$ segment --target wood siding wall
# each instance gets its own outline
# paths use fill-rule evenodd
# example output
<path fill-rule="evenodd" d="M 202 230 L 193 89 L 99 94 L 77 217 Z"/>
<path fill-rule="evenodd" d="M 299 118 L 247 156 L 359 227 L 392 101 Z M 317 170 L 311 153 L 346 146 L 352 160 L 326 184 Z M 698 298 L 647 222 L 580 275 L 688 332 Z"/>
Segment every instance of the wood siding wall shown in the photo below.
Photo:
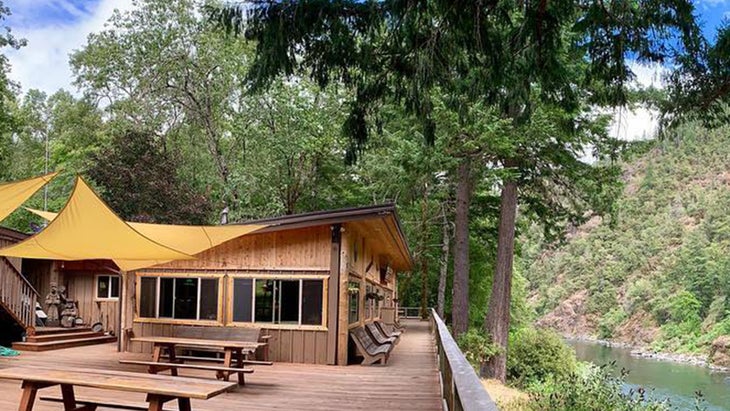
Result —
<path fill-rule="evenodd" d="M 368 284 L 376 284 L 391 298 L 381 301 L 381 306 L 393 306 L 392 300 L 396 284 L 396 277 L 394 273 L 387 284 L 381 284 L 380 279 L 381 252 L 374 246 L 375 238 L 368 236 L 362 227 L 357 224 L 346 224 L 342 239 L 340 279 L 340 290 L 338 348 L 338 364 L 347 364 L 349 341 L 349 330 L 379 317 L 379 313 L 375 312 L 367 317 L 365 292 Z M 360 292 L 359 305 L 360 321 L 349 325 L 349 300 L 348 283 L 351 278 L 360 281 Z"/>
<path fill-rule="evenodd" d="M 168 273 L 187 272 L 214 273 L 218 274 L 255 272 L 265 274 L 279 274 L 289 271 L 321 271 L 323 275 L 330 273 L 331 247 L 331 232 L 330 225 L 300 229 L 249 235 L 223 244 L 198 255 L 196 260 L 170 262 L 156 267 L 150 270 L 139 270 L 145 273 L 163 272 Z M 269 354 L 271 360 L 281 362 L 328 364 L 327 354 L 334 351 L 334 346 L 328 343 L 328 336 L 332 329 L 322 330 L 288 329 L 266 328 L 262 326 L 263 333 L 272 336 L 269 342 Z M 134 352 L 151 352 L 151 344 L 129 342 L 129 337 L 154 335 L 167 336 L 172 334 L 173 325 L 163 322 L 147 322 L 135 321 L 137 304 L 135 273 L 127 273 L 123 289 L 124 301 L 122 350 Z M 327 305 L 327 316 L 337 315 L 338 306 Z M 332 287 L 331 278 L 328 287 Z"/>
<path fill-rule="evenodd" d="M 69 299 L 78 301 L 79 315 L 89 325 L 99 322 L 103 323 L 104 331 L 110 331 L 117 332 L 119 323 L 118 318 L 120 305 L 119 300 L 96 300 L 96 275 L 89 273 L 72 273 L 66 272 L 64 277 Z"/>

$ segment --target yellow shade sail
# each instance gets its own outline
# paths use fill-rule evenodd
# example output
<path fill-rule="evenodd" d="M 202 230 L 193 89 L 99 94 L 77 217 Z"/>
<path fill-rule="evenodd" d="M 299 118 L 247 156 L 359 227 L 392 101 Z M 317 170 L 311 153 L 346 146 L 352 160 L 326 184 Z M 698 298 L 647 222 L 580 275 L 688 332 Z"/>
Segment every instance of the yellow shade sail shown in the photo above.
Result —
<path fill-rule="evenodd" d="M 73 192 L 66 205 L 57 216 L 44 230 L 23 241 L 0 250 L 0 256 L 63 260 L 111 259 L 123 270 L 128 271 L 143 267 L 150 261 L 165 261 L 195 258 L 187 254 L 160 243 L 137 231 L 117 216 L 79 176 L 76 182 Z"/>
<path fill-rule="evenodd" d="M 10 183 L 0 184 L 0 222 L 4 219 L 27 200 L 42 187 L 54 178 L 59 173 L 51 173 L 46 175 L 26 180 Z"/>
<path fill-rule="evenodd" d="M 140 233 L 157 242 L 190 255 L 194 255 L 233 239 L 240 237 L 266 227 L 266 225 L 254 225 L 194 226 L 172 225 L 141 223 L 128 222 L 127 224 Z M 57 217 L 57 213 L 25 208 L 29 211 L 49 221 L 53 221 Z M 134 263 L 138 268 L 153 266 L 167 261 L 157 260 Z"/>

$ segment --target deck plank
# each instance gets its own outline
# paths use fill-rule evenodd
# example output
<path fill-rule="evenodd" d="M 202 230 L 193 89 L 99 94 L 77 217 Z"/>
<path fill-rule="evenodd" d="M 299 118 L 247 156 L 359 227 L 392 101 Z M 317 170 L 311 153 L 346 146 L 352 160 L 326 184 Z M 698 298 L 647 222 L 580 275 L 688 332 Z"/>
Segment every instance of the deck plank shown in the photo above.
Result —
<path fill-rule="evenodd" d="M 247 379 L 247 385 L 233 390 L 206 401 L 192 400 L 193 409 L 197 411 L 230 409 L 241 410 L 297 410 L 326 411 L 343 409 L 369 411 L 376 409 L 418 410 L 431 411 L 441 410 L 441 404 L 435 350 L 426 322 L 407 322 L 408 329 L 395 349 L 387 366 L 373 366 L 367 367 L 355 365 L 345 367 L 304 364 L 275 363 L 274 367 L 258 367 L 253 375 Z M 0 360 L 0 368 L 23 365 L 43 366 L 50 367 L 54 365 L 127 371 L 146 372 L 144 367 L 119 364 L 118 359 L 150 360 L 148 354 L 116 353 L 116 343 L 46 352 L 24 352 L 20 356 Z M 128 393 L 79 388 L 76 394 L 81 397 L 144 403 L 144 396 Z M 0 384 L 0 410 L 16 410 L 21 391 L 19 382 L 2 380 Z M 58 411 L 58 404 L 38 401 L 34 410 L 43 411 Z M 185 376 L 210 378 L 209 373 L 194 370 L 181 373 Z M 59 395 L 59 387 L 51 387 L 39 391 L 40 395 Z"/>

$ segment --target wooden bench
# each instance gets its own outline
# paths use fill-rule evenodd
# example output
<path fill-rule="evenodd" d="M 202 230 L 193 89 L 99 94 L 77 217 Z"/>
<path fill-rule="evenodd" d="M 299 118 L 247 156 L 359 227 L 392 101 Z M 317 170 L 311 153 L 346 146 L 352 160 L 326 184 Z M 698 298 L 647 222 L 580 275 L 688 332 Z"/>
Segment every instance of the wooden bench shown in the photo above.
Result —
<path fill-rule="evenodd" d="M 148 405 L 143 404 L 120 402 L 111 402 L 107 401 L 75 397 L 76 404 L 84 406 L 85 409 L 94 410 L 99 407 L 114 409 L 141 411 L 148 411 Z M 50 402 L 63 403 L 64 401 L 63 397 L 59 396 L 42 396 L 39 400 Z M 163 411 L 174 411 L 170 408 L 163 408 Z"/>
<path fill-rule="evenodd" d="M 386 337 L 394 337 L 399 339 L 402 334 L 402 331 L 400 331 L 396 330 L 394 326 L 391 326 L 380 321 L 375 321 L 374 323 Z"/>
<path fill-rule="evenodd" d="M 380 361 L 383 365 L 387 364 L 390 354 L 395 345 L 391 344 L 379 344 L 372 339 L 370 335 L 366 332 L 364 327 L 357 327 L 350 332 L 350 336 L 357 347 L 363 358 L 361 365 L 369 365 Z"/>
<path fill-rule="evenodd" d="M 213 357 L 191 356 L 179 355 L 174 356 L 177 360 L 188 361 L 211 362 L 219 362 L 221 363 L 225 361 L 225 358 Z M 254 365 L 271 366 L 274 364 L 272 361 L 250 360 L 246 359 L 241 362 L 245 365 Z M 162 355 L 161 358 L 169 359 L 169 355 Z"/>
<path fill-rule="evenodd" d="M 192 367 L 179 367 L 172 365 L 185 363 L 183 359 L 177 358 L 176 352 L 178 347 L 192 347 L 196 349 L 212 349 L 224 351 L 223 369 L 216 369 L 216 378 L 228 381 L 230 375 L 237 374 L 240 385 L 245 383 L 243 372 L 238 372 L 244 369 L 244 361 L 249 361 L 245 356 L 250 352 L 254 351 L 260 344 L 251 342 L 202 339 L 158 336 L 133 337 L 130 341 L 152 343 L 153 347 L 152 361 L 148 364 L 148 372 L 154 374 L 161 371 L 170 370 L 173 376 L 177 376 L 177 368 L 194 368 Z M 199 369 L 212 369 L 213 366 L 195 366 Z M 163 351 L 167 352 L 167 362 L 163 361 Z"/>
<path fill-rule="evenodd" d="M 243 374 L 249 374 L 254 372 L 254 370 L 249 368 L 241 368 L 220 366 L 187 364 L 179 362 L 171 362 L 167 363 L 163 362 L 143 361 L 133 360 L 119 360 L 120 364 L 144 365 L 149 367 L 150 373 L 155 373 L 169 369 L 192 369 L 213 371 L 220 372 L 224 372 L 232 374 L 239 373 L 239 384 L 245 385 L 245 380 Z"/>
<path fill-rule="evenodd" d="M 268 340 L 272 337 L 269 335 L 262 335 L 262 331 L 260 328 L 238 327 L 216 327 L 194 326 L 173 326 L 172 333 L 173 337 L 200 339 L 207 339 L 248 342 L 259 344 L 257 359 L 268 361 L 269 357 Z M 195 349 L 190 351 L 215 352 L 221 352 L 213 348 L 206 349 L 199 347 L 195 347 Z"/>
<path fill-rule="evenodd" d="M 396 337 L 388 337 L 383 334 L 377 326 L 373 323 L 364 324 L 367 331 L 373 339 L 376 342 L 381 345 L 386 344 L 390 344 L 394 345 L 397 344 L 399 339 Z"/>
<path fill-rule="evenodd" d="M 162 375 L 154 375 L 97 369 L 53 367 L 53 369 L 32 367 L 13 367 L 0 370 L 0 379 L 18 380 L 22 381 L 22 393 L 18 411 L 33 411 L 38 390 L 43 388 L 60 385 L 64 410 L 93 411 L 100 406 L 130 409 L 128 404 L 102 404 L 91 400 L 89 404 L 81 404 L 75 397 L 75 387 L 84 387 L 108 390 L 146 394 L 147 411 L 163 411 L 163 404 L 172 401 L 177 401 L 179 411 L 192 411 L 191 399 L 206 400 L 234 388 L 234 383 L 187 378 L 178 378 Z"/>

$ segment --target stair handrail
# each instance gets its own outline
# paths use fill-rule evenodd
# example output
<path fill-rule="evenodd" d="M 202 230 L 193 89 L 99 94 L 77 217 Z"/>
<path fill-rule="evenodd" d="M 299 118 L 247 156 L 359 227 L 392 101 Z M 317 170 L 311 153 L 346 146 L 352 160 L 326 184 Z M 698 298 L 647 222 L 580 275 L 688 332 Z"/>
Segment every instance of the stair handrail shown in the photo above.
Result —
<path fill-rule="evenodd" d="M 31 335 L 35 333 L 36 309 L 36 304 L 39 297 L 39 293 L 13 264 L 3 255 L 2 260 L 9 269 L 8 272 L 12 273 L 13 277 L 12 281 L 16 281 L 18 289 L 12 290 L 4 290 L 0 289 L 0 302 L 14 319 L 26 330 L 26 334 Z M 1 275 L 0 281 L 5 281 Z"/>
<path fill-rule="evenodd" d="M 2 255 L 2 259 L 5 260 L 7 264 L 11 267 L 13 271 L 30 289 L 35 295 L 38 299 L 40 296 L 40 294 L 21 272 L 19 272 L 15 266 L 11 263 L 7 257 L 3 256 Z"/>

